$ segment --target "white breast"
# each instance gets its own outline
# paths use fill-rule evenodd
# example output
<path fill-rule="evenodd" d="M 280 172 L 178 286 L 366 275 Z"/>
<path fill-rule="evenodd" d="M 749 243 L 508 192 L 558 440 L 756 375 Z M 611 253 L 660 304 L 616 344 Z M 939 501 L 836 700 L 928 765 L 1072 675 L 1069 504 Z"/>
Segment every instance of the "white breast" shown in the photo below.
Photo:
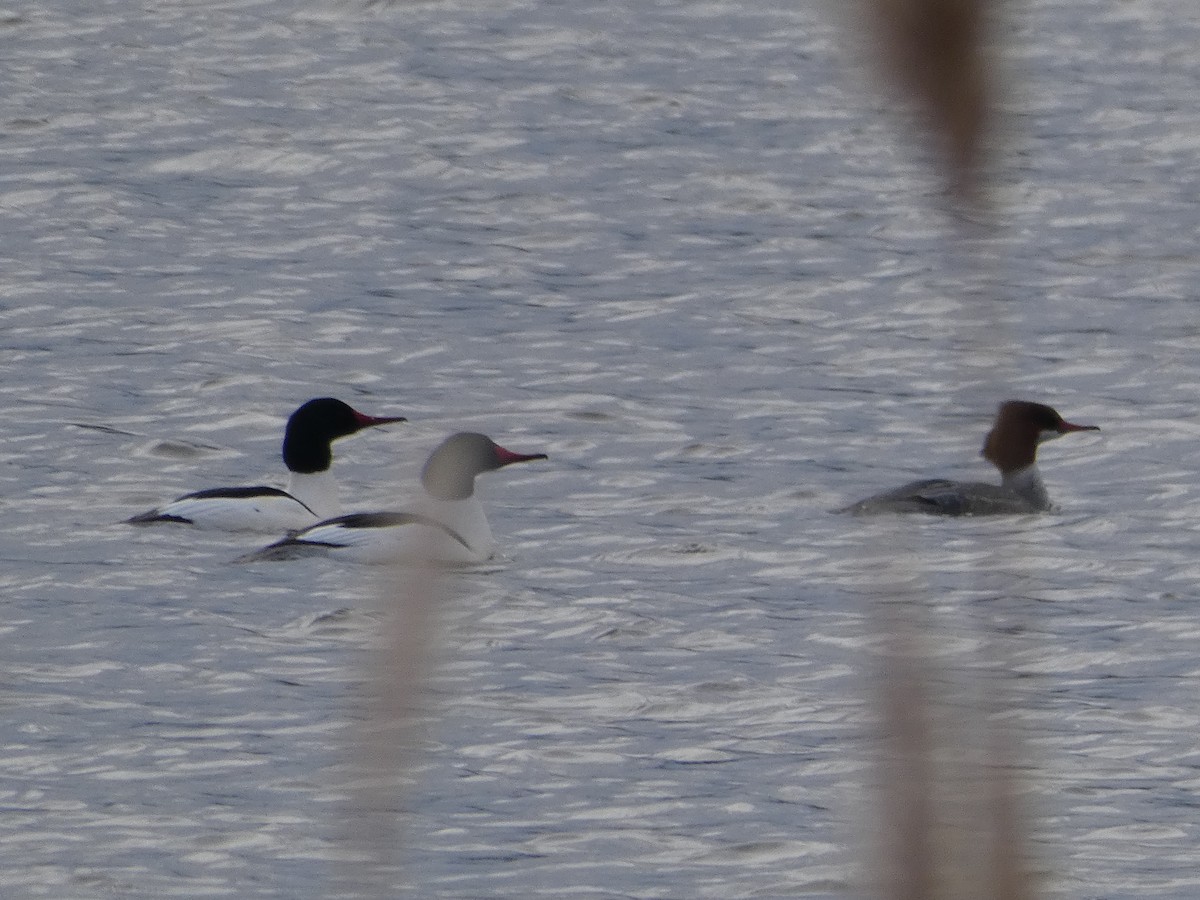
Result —
<path fill-rule="evenodd" d="M 291 472 L 286 492 L 296 498 L 313 512 L 317 520 L 335 517 L 342 512 L 337 485 L 329 469 L 318 473 L 303 473 Z"/>

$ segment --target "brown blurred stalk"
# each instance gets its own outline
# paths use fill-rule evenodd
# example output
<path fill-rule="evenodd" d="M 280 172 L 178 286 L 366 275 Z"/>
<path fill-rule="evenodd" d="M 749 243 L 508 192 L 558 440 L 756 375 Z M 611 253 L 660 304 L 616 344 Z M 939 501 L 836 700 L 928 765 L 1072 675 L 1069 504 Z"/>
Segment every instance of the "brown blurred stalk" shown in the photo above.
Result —
<path fill-rule="evenodd" d="M 971 671 L 951 680 L 935 670 L 928 648 L 936 633 L 910 603 L 890 604 L 884 629 L 885 647 L 876 695 L 880 704 L 879 782 L 881 798 L 881 864 L 876 895 L 887 900 L 1032 900 L 1036 895 L 1025 846 L 1027 822 L 1019 806 L 1015 740 L 995 714 L 1000 707 L 996 682 Z"/>
<path fill-rule="evenodd" d="M 403 854 L 407 783 L 415 776 L 427 738 L 425 731 L 431 711 L 425 689 L 432 657 L 436 657 L 438 640 L 437 612 L 444 602 L 447 586 L 443 570 L 433 562 L 432 546 L 389 567 L 381 575 L 379 629 L 362 689 L 363 718 L 350 732 L 350 791 L 344 814 L 346 860 L 335 875 L 338 895 L 393 900 L 398 896 L 423 896 L 420 886 L 404 875 Z"/>
<path fill-rule="evenodd" d="M 982 201 L 982 173 L 994 98 L 987 44 L 989 0 L 866 0 L 871 30 L 876 37 L 885 75 L 922 114 L 922 119 L 941 151 L 952 194 L 961 201 L 975 203 Z"/>

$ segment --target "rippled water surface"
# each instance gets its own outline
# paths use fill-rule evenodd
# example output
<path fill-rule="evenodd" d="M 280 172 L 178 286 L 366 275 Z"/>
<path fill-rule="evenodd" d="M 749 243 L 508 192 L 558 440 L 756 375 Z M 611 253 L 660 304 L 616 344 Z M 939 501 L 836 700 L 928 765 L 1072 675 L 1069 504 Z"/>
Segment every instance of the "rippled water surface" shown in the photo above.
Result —
<path fill-rule="evenodd" d="M 908 599 L 927 631 L 923 648 L 946 676 L 983 669 L 998 684 L 1021 745 L 1033 845 L 1046 894 L 1070 898 L 1195 897 L 1200 890 L 1200 614 L 1199 392 L 1200 22 L 1188 3 L 1027 3 L 1004 24 L 1007 141 L 998 159 L 998 229 L 956 238 L 909 130 L 860 70 L 838 13 L 814 4 L 773 2 L 179 3 L 140 6 L 111 2 L 17 6 L 2 15 L 0 329 L 4 393 L 0 893 L 5 897 L 328 897 L 357 854 L 348 773 L 363 719 L 362 686 L 391 596 L 371 573 L 322 560 L 233 566 L 247 538 L 124 527 L 122 518 L 190 488 L 280 478 L 281 423 L 300 400 L 331 393 L 370 413 L 412 419 L 338 444 L 343 499 L 351 509 L 399 504 L 429 449 L 448 431 L 470 428 L 551 459 L 487 476 L 484 492 L 503 558 L 454 580 L 433 634 L 421 755 L 410 761 L 397 867 L 382 874 L 383 895 L 425 897 L 843 897 L 857 894 L 871 816 L 873 690 L 880 595 Z M 986 477 L 976 452 L 996 401 L 1009 395 L 1040 399 L 1104 431 L 1047 445 L 1040 460 L 1060 513 L 989 521 L 859 521 L 829 514 L 837 505 L 919 474 Z"/>

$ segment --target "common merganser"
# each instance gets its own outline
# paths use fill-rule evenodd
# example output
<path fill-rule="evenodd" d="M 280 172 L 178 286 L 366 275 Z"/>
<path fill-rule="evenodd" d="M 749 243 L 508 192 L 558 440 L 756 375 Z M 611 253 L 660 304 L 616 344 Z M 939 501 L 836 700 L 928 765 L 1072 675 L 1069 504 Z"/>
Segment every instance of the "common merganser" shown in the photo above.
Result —
<path fill-rule="evenodd" d="M 361 563 L 386 563 L 410 558 L 450 564 L 473 564 L 487 561 L 495 552 L 495 541 L 480 501 L 475 492 L 475 476 L 515 463 L 548 458 L 545 453 L 518 453 L 505 449 L 483 434 L 464 432 L 450 436 L 431 453 L 421 472 L 422 495 L 411 511 L 353 513 L 325 520 L 241 558 L 240 562 L 288 559 L 322 552 Z"/>
<path fill-rule="evenodd" d="M 332 398 L 316 398 L 303 403 L 288 419 L 282 446 L 282 457 L 290 473 L 287 490 L 266 486 L 225 487 L 201 490 L 182 496 L 167 504 L 128 519 L 129 524 L 177 523 L 227 531 L 251 531 L 272 533 L 301 528 L 340 512 L 337 488 L 331 472 L 333 441 L 372 426 L 408 421 L 403 417 L 374 417 L 358 412 L 342 401 Z"/>
<path fill-rule="evenodd" d="M 1000 405 L 992 428 L 986 439 L 981 454 L 1001 472 L 1001 484 L 969 483 L 938 479 L 914 481 L 893 490 L 872 496 L 838 511 L 856 514 L 891 513 L 919 513 L 954 516 L 1034 513 L 1049 510 L 1051 504 L 1036 465 L 1036 451 L 1040 443 L 1070 432 L 1099 431 L 1099 426 L 1074 424 L 1063 419 L 1057 411 L 1049 406 L 1029 401 L 1009 400 Z"/>

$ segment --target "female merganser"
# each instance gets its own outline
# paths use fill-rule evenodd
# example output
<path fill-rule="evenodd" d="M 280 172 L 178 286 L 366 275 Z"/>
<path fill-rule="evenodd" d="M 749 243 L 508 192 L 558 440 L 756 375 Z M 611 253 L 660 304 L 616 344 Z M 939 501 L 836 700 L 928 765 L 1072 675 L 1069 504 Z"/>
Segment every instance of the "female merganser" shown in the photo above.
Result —
<path fill-rule="evenodd" d="M 272 533 L 304 527 L 340 511 L 336 485 L 330 471 L 332 460 L 331 442 L 372 426 L 407 421 L 404 417 L 372 417 L 359 412 L 333 397 L 308 400 L 289 417 L 282 446 L 282 457 L 291 475 L 286 490 L 265 486 L 228 487 L 202 490 L 184 495 L 165 505 L 127 519 L 130 524 L 178 523 L 228 531 L 255 531 Z"/>
<path fill-rule="evenodd" d="M 504 449 L 482 433 L 454 433 L 432 452 L 421 471 L 423 494 L 412 511 L 354 513 L 325 520 L 241 558 L 241 561 L 276 560 L 324 552 L 362 563 L 383 563 L 412 558 L 451 564 L 472 564 L 486 561 L 494 554 L 495 542 L 481 503 L 474 492 L 476 476 L 515 463 L 548 458 L 544 453 L 523 454 Z"/>
<path fill-rule="evenodd" d="M 860 514 L 888 512 L 959 516 L 966 515 L 1020 514 L 1046 511 L 1052 506 L 1036 465 L 1036 451 L 1039 443 L 1071 432 L 1100 430 L 1098 426 L 1074 424 L 1064 420 L 1058 412 L 1049 406 L 1029 401 L 1010 400 L 1000 404 L 994 424 L 985 441 L 981 454 L 1000 470 L 1002 480 L 999 486 L 983 483 L 968 483 L 937 479 L 915 481 L 890 491 L 867 498 L 839 511 Z"/>

